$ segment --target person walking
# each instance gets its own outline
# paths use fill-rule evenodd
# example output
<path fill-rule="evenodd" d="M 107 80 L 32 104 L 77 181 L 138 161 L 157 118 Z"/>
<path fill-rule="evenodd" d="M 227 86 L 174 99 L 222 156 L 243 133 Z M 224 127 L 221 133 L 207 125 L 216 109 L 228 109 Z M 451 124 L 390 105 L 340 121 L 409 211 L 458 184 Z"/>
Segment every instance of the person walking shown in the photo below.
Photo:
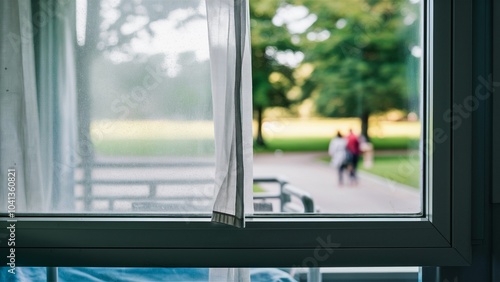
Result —
<path fill-rule="evenodd" d="M 347 149 L 348 153 L 350 156 L 349 172 L 351 184 L 357 185 L 357 167 L 359 159 L 360 153 L 360 144 L 357 136 L 353 133 L 352 129 L 349 130 L 349 134 L 347 137 Z"/>
<path fill-rule="evenodd" d="M 347 166 L 347 141 L 338 130 L 336 136 L 330 141 L 329 145 L 328 152 L 331 157 L 331 166 L 337 169 L 338 175 L 338 182 L 339 186 L 343 186 L 343 178 L 344 170 Z"/>

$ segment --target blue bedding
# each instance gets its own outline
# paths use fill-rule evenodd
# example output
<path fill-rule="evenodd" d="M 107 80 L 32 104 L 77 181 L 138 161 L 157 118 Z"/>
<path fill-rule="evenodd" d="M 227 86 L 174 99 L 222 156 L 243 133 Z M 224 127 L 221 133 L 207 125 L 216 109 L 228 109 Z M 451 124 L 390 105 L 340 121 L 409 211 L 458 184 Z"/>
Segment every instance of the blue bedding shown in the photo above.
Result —
<path fill-rule="evenodd" d="M 114 281 L 121 282 L 155 282 L 159 281 L 178 282 L 195 282 L 208 281 L 209 268 L 105 268 L 83 267 L 62 267 L 58 269 L 58 281 L 63 282 L 83 281 L 94 282 Z M 2 267 L 0 274 L 0 281 L 11 282 L 39 282 L 46 281 L 47 273 L 45 267 L 16 267 L 16 274 L 14 275 L 8 272 L 9 267 Z M 298 282 L 287 273 L 279 269 L 271 268 L 255 268 L 250 270 L 251 278 L 251 282 Z"/>

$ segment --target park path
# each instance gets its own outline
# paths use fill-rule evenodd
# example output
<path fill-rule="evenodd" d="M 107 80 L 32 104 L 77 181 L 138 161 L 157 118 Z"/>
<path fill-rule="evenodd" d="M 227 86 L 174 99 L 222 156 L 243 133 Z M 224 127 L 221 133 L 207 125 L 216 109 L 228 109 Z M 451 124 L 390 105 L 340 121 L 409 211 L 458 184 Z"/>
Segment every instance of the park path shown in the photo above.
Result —
<path fill-rule="evenodd" d="M 336 171 L 326 163 L 317 159 L 326 153 L 281 153 L 279 154 L 254 154 L 254 178 L 265 177 L 283 177 L 291 184 L 309 193 L 313 198 L 316 210 L 322 213 L 359 213 L 363 214 L 386 213 L 420 213 L 421 200 L 419 191 L 367 173 L 359 172 L 359 182 L 357 186 L 338 186 Z M 156 185 L 156 196 L 168 197 L 184 197 L 187 204 L 193 195 L 210 196 L 214 194 L 212 181 L 214 169 L 213 165 L 207 164 L 188 168 L 179 165 L 171 166 L 145 167 L 108 167 L 94 168 L 92 172 L 93 180 L 121 181 L 143 181 L 143 183 L 116 185 L 94 185 L 92 189 L 93 196 L 118 197 L 133 197 L 133 200 L 122 201 L 117 200 L 112 203 L 108 201 L 94 201 L 91 208 L 96 211 L 111 209 L 118 212 L 131 210 L 131 202 L 147 199 L 150 192 L 147 181 L 154 180 L 185 179 L 185 184 L 164 185 Z M 101 157 L 98 161 L 122 164 L 131 163 L 178 163 L 171 158 L 119 157 Z M 83 185 L 76 185 L 75 196 L 83 197 Z M 210 212 L 212 206 L 208 202 L 203 205 L 203 211 Z M 76 175 L 77 182 L 83 178 L 82 170 L 78 169 Z M 278 186 L 271 187 L 264 185 L 271 192 L 279 192 Z M 203 184 L 190 184 L 190 181 L 209 180 Z M 77 209 L 83 209 L 80 202 Z"/>
<path fill-rule="evenodd" d="M 284 153 L 270 154 L 255 154 L 254 159 L 254 177 L 283 177 L 291 184 L 311 194 L 317 208 L 322 213 L 359 213 L 363 214 L 380 213 L 420 213 L 421 201 L 420 192 L 416 189 L 409 187 L 363 172 L 359 172 L 359 182 L 357 186 L 346 185 L 338 187 L 336 171 L 328 164 L 317 159 L 326 153 Z"/>

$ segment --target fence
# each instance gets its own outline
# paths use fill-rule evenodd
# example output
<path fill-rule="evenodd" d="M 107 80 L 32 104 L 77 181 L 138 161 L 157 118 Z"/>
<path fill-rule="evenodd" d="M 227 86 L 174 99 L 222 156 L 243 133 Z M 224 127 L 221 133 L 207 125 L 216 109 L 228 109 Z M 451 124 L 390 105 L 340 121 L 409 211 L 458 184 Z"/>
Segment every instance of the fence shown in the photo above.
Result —
<path fill-rule="evenodd" d="M 169 179 L 123 179 L 108 179 L 104 178 L 94 179 L 91 173 L 84 173 L 82 178 L 75 183 L 83 187 L 83 193 L 74 199 L 83 202 L 83 211 L 91 211 L 93 202 L 106 202 L 107 211 L 115 211 L 115 203 L 125 201 L 130 202 L 131 211 L 154 212 L 165 212 L 176 210 L 195 212 L 209 211 L 213 197 L 213 193 L 193 193 L 189 195 L 158 195 L 158 187 L 173 186 L 187 186 L 198 185 L 213 186 L 213 179 L 207 178 L 189 179 L 185 178 Z M 281 212 L 304 213 L 314 213 L 314 202 L 309 193 L 288 183 L 283 178 L 272 177 L 270 178 L 255 178 L 253 183 L 274 183 L 279 185 L 278 193 L 263 192 L 254 194 L 254 207 L 257 212 Z M 209 162 L 177 162 L 173 163 L 147 162 L 121 162 L 117 163 L 107 162 L 93 163 L 92 169 L 110 169 L 114 170 L 125 169 L 177 168 L 190 167 L 208 167 L 214 164 Z M 105 195 L 96 194 L 93 190 L 96 186 L 115 187 L 127 187 L 136 186 L 146 188 L 146 192 L 139 196 L 122 194 L 118 193 Z M 279 201 L 279 210 L 273 210 L 272 201 Z"/>

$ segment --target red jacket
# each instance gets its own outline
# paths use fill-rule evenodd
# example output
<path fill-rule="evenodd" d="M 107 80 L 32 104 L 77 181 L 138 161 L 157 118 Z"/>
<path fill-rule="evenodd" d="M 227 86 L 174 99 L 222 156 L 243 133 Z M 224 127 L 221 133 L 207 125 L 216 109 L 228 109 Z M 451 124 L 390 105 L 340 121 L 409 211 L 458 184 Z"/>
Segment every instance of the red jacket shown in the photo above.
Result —
<path fill-rule="evenodd" d="M 347 138 L 347 148 L 349 151 L 350 152 L 355 155 L 359 155 L 360 153 L 360 148 L 359 141 L 356 135 L 355 135 L 351 133 Z"/>

